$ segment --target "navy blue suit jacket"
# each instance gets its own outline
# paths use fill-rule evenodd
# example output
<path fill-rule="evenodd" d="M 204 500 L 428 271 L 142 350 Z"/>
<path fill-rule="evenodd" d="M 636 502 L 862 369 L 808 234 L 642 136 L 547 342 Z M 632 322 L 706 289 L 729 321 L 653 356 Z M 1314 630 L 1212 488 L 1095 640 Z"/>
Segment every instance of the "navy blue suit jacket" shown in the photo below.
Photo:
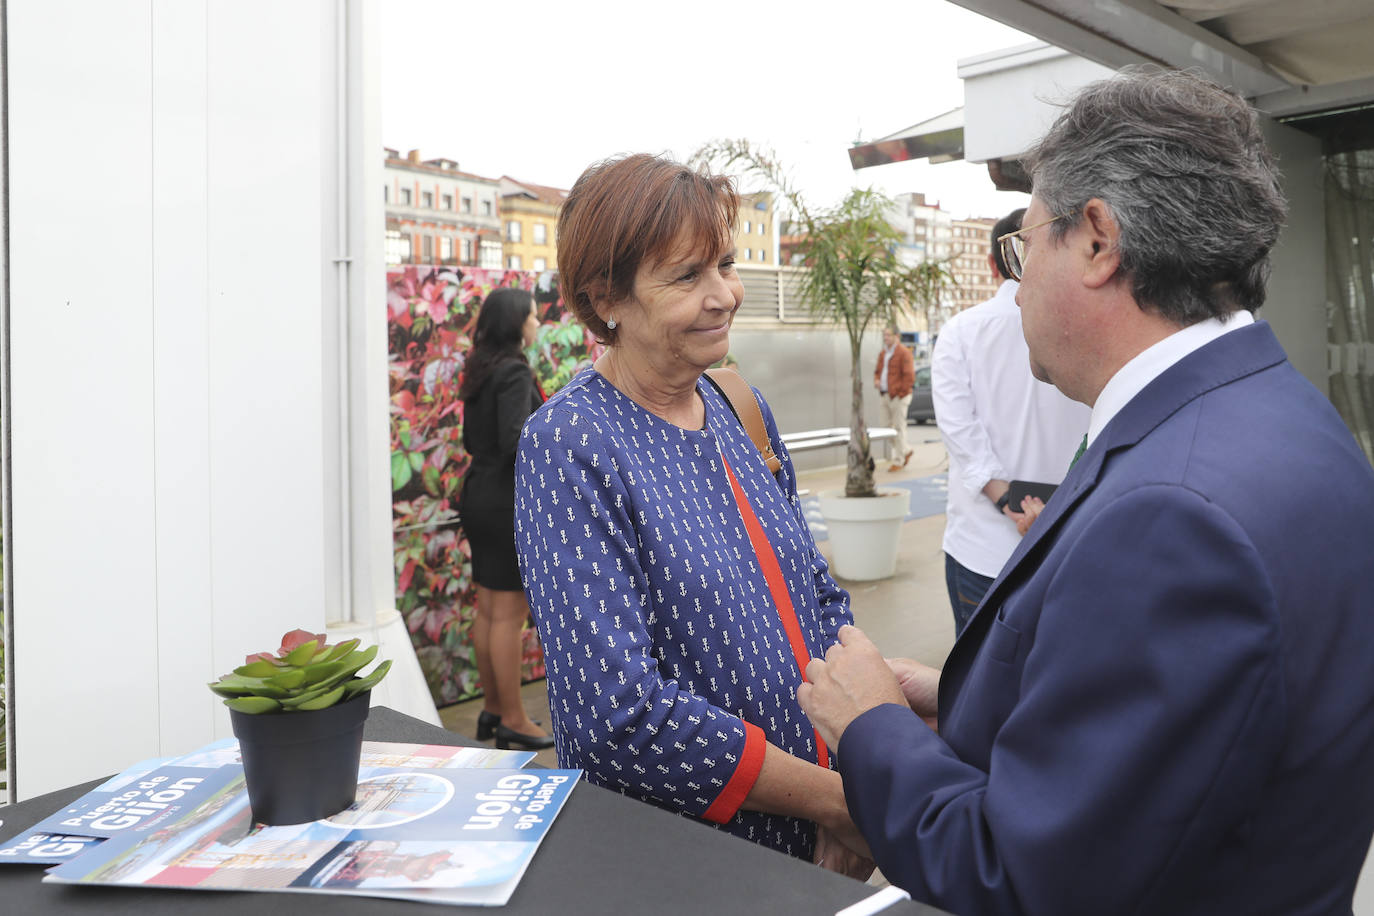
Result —
<path fill-rule="evenodd" d="M 918 898 L 960 914 L 1261 914 L 1350 913 L 1354 885 L 1374 828 L 1374 472 L 1328 401 L 1294 370 L 1265 322 L 1224 334 L 1173 366 L 1127 403 L 1075 466 L 1005 567 L 951 653 L 941 676 L 938 737 L 905 708 L 887 704 L 862 715 L 844 731 L 836 752 L 851 810 L 886 877 Z"/>

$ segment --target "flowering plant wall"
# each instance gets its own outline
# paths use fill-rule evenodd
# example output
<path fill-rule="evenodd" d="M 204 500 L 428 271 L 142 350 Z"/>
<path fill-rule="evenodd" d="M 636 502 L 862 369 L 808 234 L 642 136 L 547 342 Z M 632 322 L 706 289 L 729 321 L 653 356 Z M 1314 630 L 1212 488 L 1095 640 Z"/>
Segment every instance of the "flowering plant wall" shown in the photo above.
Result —
<path fill-rule="evenodd" d="M 565 311 L 557 293 L 556 274 L 414 265 L 393 268 L 388 275 L 388 318 L 394 551 L 397 607 L 404 618 L 435 702 L 442 707 L 481 692 L 469 632 L 475 612 L 475 591 L 471 576 L 470 550 L 457 513 L 458 498 L 470 458 L 462 447 L 463 404 L 457 397 L 463 365 L 481 302 L 493 289 L 506 286 L 525 288 L 534 294 L 541 326 L 535 345 L 526 353 L 544 391 L 550 394 L 569 381 L 579 366 L 598 356 L 598 343 Z M 543 658 L 532 625 L 524 632 L 523 675 L 526 680 L 544 676 Z"/>

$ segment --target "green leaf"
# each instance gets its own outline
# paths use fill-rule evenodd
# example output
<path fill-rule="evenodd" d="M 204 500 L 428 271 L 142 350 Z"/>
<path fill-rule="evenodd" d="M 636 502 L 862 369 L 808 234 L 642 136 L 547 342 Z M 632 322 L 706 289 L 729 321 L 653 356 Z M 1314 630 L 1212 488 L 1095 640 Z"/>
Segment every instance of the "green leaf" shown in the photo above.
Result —
<path fill-rule="evenodd" d="M 344 694 L 344 687 L 341 685 L 319 696 L 295 705 L 295 709 L 302 711 L 323 709 L 335 705 Z"/>
<path fill-rule="evenodd" d="M 412 471 L 407 455 L 403 452 L 393 452 L 391 460 L 391 471 L 393 491 L 402 489 L 411 479 Z"/>
<path fill-rule="evenodd" d="M 231 698 L 241 696 L 247 693 L 247 689 L 234 685 L 229 685 L 222 682 L 212 682 L 207 685 L 212 692 L 222 697 Z"/>
<path fill-rule="evenodd" d="M 364 677 L 347 681 L 344 685 L 347 696 L 351 697 L 371 688 L 381 681 L 388 672 L 392 664 L 392 659 L 386 659 L 377 666 L 374 670 Z"/>
<path fill-rule="evenodd" d="M 352 638 L 336 645 L 332 649 L 326 661 L 334 661 L 342 658 L 356 649 L 360 642 L 360 638 Z"/>
<path fill-rule="evenodd" d="M 255 696 L 226 699 L 224 704 L 232 709 L 242 713 L 257 714 L 272 712 L 282 708 L 282 704 L 271 698 Z"/>
<path fill-rule="evenodd" d="M 259 678 L 269 677 L 280 673 L 280 668 L 272 663 L 263 660 L 259 660 L 234 669 L 233 673 L 242 677 Z"/>
<path fill-rule="evenodd" d="M 293 667 L 298 667 L 308 664 L 316 653 L 319 641 L 311 639 L 299 645 L 285 656 L 284 660 L 287 665 Z"/>
<path fill-rule="evenodd" d="M 316 686 L 340 673 L 345 671 L 345 664 L 341 659 L 310 666 L 303 670 L 305 686 L 310 687 Z"/>
<path fill-rule="evenodd" d="M 332 690 L 334 685 L 315 685 L 281 701 L 283 707 L 288 710 L 297 707 L 301 704 L 317 698 Z"/>
<path fill-rule="evenodd" d="M 266 684 L 286 690 L 293 690 L 303 685 L 306 675 L 305 669 L 297 668 L 266 679 Z"/>

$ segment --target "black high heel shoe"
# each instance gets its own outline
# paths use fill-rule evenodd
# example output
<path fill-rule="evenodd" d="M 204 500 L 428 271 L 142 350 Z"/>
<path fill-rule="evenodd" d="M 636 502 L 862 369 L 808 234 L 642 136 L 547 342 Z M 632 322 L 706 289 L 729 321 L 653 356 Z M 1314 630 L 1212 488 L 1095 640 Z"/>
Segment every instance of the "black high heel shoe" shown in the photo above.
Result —
<path fill-rule="evenodd" d="M 495 729 L 495 748 L 505 750 L 510 749 L 511 744 L 515 744 L 527 750 L 537 750 L 549 748 L 554 745 L 554 736 L 529 735 L 517 732 L 502 725 L 497 725 Z"/>
<path fill-rule="evenodd" d="M 496 728 L 500 726 L 501 720 L 501 716 L 496 714 L 492 714 L 484 710 L 480 712 L 477 722 L 475 736 L 477 740 L 488 740 L 492 738 Z"/>

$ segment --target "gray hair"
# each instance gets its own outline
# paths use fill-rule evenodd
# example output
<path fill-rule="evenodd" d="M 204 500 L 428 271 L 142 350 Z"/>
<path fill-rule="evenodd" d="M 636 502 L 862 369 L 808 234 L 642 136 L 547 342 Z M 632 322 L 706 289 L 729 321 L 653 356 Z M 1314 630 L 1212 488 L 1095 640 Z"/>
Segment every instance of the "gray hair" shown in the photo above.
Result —
<path fill-rule="evenodd" d="M 1082 218 L 1084 206 L 1094 197 L 1106 202 L 1120 229 L 1121 267 L 1130 278 L 1136 303 L 1184 326 L 1240 308 L 1253 311 L 1264 303 L 1270 255 L 1288 211 L 1276 165 L 1261 133 L 1256 111 L 1245 100 L 1192 72 L 1130 67 L 1111 78 L 1091 84 L 1079 93 L 1027 158 L 1035 193 L 1053 216 L 1066 216 L 1049 226 L 1056 244 Z"/>

